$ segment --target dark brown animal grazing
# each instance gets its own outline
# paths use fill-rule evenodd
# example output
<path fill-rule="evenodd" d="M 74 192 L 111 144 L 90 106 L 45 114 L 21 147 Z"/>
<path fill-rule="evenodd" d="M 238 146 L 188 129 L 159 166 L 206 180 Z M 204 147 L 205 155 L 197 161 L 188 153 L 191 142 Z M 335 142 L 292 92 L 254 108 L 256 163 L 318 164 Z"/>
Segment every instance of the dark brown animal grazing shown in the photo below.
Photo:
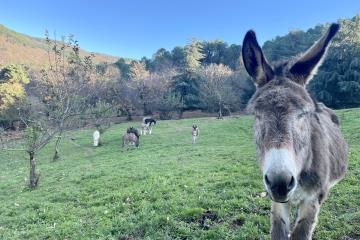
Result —
<path fill-rule="evenodd" d="M 137 148 L 139 147 L 140 140 L 139 142 L 140 136 L 138 130 L 132 127 L 131 127 L 129 128 L 128 128 L 126 133 L 127 134 L 123 135 L 122 142 L 122 147 L 129 146 L 133 146 Z"/>
<path fill-rule="evenodd" d="M 347 167 L 347 155 L 348 149 L 339 129 L 339 120 L 332 110 L 312 99 L 304 87 L 315 73 L 325 54 L 331 40 L 339 28 L 339 24 L 332 24 L 325 34 L 305 53 L 292 61 L 288 61 L 274 66 L 268 64 L 257 42 L 254 31 L 249 31 L 245 37 L 242 51 L 245 68 L 255 81 L 257 88 L 247 107 L 249 112 L 254 114 L 256 118 L 254 126 L 258 161 L 262 170 L 264 185 L 272 201 L 271 220 L 271 239 L 276 240 L 289 239 L 311 239 L 321 204 L 325 199 L 331 187 L 344 177 Z M 297 219 L 292 230 L 290 229 L 289 210 L 291 204 L 298 207 Z"/>

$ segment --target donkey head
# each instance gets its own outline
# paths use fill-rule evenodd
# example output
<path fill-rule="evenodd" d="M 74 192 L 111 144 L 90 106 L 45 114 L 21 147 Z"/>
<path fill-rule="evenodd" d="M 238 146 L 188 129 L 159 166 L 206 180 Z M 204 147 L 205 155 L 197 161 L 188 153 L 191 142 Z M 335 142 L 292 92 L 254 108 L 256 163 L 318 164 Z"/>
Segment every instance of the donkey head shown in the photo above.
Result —
<path fill-rule="evenodd" d="M 331 40 L 339 28 L 339 24 L 332 24 L 325 34 L 307 51 L 296 59 L 272 66 L 268 64 L 256 39 L 255 33 L 251 31 L 247 32 L 243 44 L 242 52 L 243 60 L 246 70 L 253 79 L 257 87 L 256 92 L 250 100 L 248 106 L 248 111 L 254 114 L 256 119 L 254 124 L 257 151 L 257 155 L 263 174 L 264 185 L 272 200 L 279 202 L 286 202 L 290 199 L 298 184 L 301 172 L 308 167 L 311 154 L 311 124 L 316 108 L 316 104 L 306 91 L 305 86 L 319 67 Z"/>

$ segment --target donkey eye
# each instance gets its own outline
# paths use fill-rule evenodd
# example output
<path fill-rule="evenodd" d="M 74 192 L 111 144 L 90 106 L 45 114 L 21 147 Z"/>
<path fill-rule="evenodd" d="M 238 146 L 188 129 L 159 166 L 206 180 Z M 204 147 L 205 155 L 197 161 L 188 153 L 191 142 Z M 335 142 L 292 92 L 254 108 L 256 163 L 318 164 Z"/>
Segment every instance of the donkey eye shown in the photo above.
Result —
<path fill-rule="evenodd" d="M 306 112 L 303 112 L 297 115 L 298 120 L 299 119 L 305 116 L 306 114 Z"/>

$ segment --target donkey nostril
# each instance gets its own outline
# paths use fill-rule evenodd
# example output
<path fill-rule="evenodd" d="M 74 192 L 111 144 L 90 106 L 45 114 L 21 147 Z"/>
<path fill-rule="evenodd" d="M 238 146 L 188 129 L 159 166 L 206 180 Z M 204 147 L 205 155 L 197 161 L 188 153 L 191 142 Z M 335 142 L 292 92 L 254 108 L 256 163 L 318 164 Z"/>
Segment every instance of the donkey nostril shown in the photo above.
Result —
<path fill-rule="evenodd" d="M 266 174 L 265 177 L 265 183 L 269 186 L 270 186 L 270 182 Z"/>
<path fill-rule="evenodd" d="M 290 181 L 288 185 L 288 190 L 291 190 L 295 185 L 295 180 L 293 176 L 292 176 Z"/>

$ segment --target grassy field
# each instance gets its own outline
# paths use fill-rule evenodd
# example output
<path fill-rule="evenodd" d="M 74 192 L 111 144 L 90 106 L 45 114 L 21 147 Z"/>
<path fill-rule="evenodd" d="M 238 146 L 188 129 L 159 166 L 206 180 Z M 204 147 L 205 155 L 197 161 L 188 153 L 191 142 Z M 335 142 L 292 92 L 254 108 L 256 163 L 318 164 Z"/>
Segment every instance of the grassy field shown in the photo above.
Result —
<path fill-rule="evenodd" d="M 80 130 L 73 133 L 76 138 L 75 144 L 66 141 L 62 146 L 62 160 L 55 162 L 50 161 L 52 148 L 45 148 L 37 158 L 41 177 L 38 189 L 31 191 L 26 187 L 28 172 L 28 163 L 25 154 L 14 152 L 0 152 L 0 239 L 175 239 L 269 239 L 269 228 L 270 200 L 259 196 L 263 190 L 261 174 L 256 161 L 251 117 L 240 117 L 221 120 L 213 118 L 191 119 L 172 121 L 159 121 L 153 131 L 153 135 L 141 137 L 140 150 L 123 151 L 120 147 L 120 136 L 131 123 L 115 125 L 104 135 L 102 147 L 96 148 L 91 147 L 92 130 Z M 329 197 L 322 208 L 314 239 L 360 239 L 360 109 L 338 111 L 338 115 L 342 120 L 342 128 L 350 147 L 349 171 L 345 179 L 333 188 Z M 191 126 L 194 122 L 200 126 L 199 144 L 191 145 Z"/>

